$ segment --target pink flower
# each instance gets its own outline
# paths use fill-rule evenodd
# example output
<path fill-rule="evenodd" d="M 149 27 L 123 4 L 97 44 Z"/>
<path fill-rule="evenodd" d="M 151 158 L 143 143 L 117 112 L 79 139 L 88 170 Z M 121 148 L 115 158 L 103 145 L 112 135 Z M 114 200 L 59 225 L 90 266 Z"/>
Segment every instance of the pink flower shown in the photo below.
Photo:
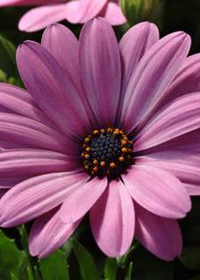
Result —
<path fill-rule="evenodd" d="M 0 223 L 2 227 L 12 227 L 35 219 L 30 233 L 29 246 L 31 254 L 44 257 L 60 247 L 70 236 L 88 212 L 93 235 L 100 249 L 108 256 L 115 257 L 124 254 L 130 247 L 135 236 L 147 249 L 160 258 L 170 261 L 182 252 L 182 238 L 177 219 L 184 217 L 191 207 L 190 195 L 200 195 L 200 82 L 200 54 L 187 57 L 190 46 L 190 37 L 182 32 L 175 32 L 159 40 L 158 30 L 154 24 L 146 22 L 136 25 L 127 32 L 118 44 L 115 34 L 106 20 L 99 18 L 85 24 L 82 31 L 79 42 L 68 28 L 58 24 L 49 27 L 44 33 L 41 44 L 29 41 L 20 46 L 17 52 L 17 61 L 20 75 L 28 91 L 6 84 L 0 84 L 0 130 L 1 148 L 5 150 L 0 155 L 0 186 L 2 190 L 9 189 L 0 201 Z"/>
<path fill-rule="evenodd" d="M 19 23 L 19 29 L 23 31 L 29 32 L 33 32 L 44 28 L 51 24 L 67 19 L 70 23 L 84 23 L 89 20 L 97 16 L 103 17 L 109 21 L 111 25 L 119 25 L 124 24 L 126 20 L 120 8 L 117 0 L 1 0 L 0 7 L 5 6 L 32 5 L 41 6 L 32 9 L 24 15 L 21 19 Z"/>

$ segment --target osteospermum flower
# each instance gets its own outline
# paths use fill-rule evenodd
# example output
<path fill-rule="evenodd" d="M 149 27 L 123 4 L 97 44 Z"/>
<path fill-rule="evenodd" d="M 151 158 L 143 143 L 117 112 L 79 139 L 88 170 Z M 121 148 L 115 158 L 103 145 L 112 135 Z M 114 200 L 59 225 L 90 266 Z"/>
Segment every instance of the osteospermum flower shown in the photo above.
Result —
<path fill-rule="evenodd" d="M 44 28 L 51 24 L 67 19 L 70 23 L 84 23 L 89 20 L 97 16 L 103 17 L 110 22 L 111 25 L 119 25 L 124 24 L 126 20 L 119 6 L 118 0 L 0 0 L 0 7 L 5 6 L 17 6 L 34 5 L 39 7 L 34 8 L 27 12 L 21 19 L 19 23 L 19 29 L 23 31 L 30 32 L 36 31 Z"/>
<path fill-rule="evenodd" d="M 118 44 L 115 34 L 107 21 L 99 18 L 85 24 L 78 41 L 68 28 L 58 24 L 49 27 L 44 33 L 41 45 L 31 41 L 26 42 L 18 48 L 17 55 L 18 68 L 27 91 L 7 84 L 0 84 L 0 141 L 3 151 L 0 155 L 0 188 L 7 191 L 0 201 L 0 226 L 11 227 L 34 220 L 30 233 L 29 244 L 30 253 L 35 256 L 45 257 L 59 247 L 65 242 L 88 212 L 92 232 L 99 247 L 107 256 L 114 257 L 124 254 L 131 245 L 134 237 L 140 241 L 147 249 L 160 258 L 170 261 L 182 252 L 182 238 L 177 219 L 184 217 L 191 207 L 190 195 L 200 194 L 200 161 L 198 153 L 200 152 L 199 130 L 200 126 L 200 94 L 199 90 L 200 54 L 186 58 L 190 47 L 190 37 L 182 32 L 175 32 L 159 40 L 158 30 L 154 24 L 145 22 L 137 25 L 128 31 Z"/>

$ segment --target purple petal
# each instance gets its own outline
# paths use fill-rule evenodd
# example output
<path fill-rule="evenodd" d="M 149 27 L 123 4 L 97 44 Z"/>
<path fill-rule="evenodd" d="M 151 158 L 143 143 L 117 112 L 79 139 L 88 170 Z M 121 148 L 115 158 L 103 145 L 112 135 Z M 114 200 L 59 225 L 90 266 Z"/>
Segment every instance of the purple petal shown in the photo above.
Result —
<path fill-rule="evenodd" d="M 80 38 L 80 60 L 81 78 L 86 95 L 89 102 L 94 111 L 95 115 L 101 126 L 105 126 L 114 125 L 120 95 L 121 77 L 121 70 L 119 49 L 115 34 L 108 22 L 100 18 L 98 18 L 85 24 L 82 30 Z"/>
<path fill-rule="evenodd" d="M 81 186 L 80 186 L 71 193 L 69 193 L 62 206 L 61 205 L 60 216 L 61 220 L 65 223 L 74 223 L 85 215 L 95 203 L 102 194 L 106 188 L 107 186 L 107 180 L 105 179 L 100 180 L 95 178 L 93 179 L 88 182 Z"/>
<path fill-rule="evenodd" d="M 200 54 L 196 54 L 189 57 L 185 60 L 180 70 L 177 74 L 174 80 L 170 86 L 165 92 L 161 101 L 155 109 L 153 113 L 157 112 L 168 103 L 172 101 L 176 98 L 186 94 L 189 93 L 200 91 Z"/>
<path fill-rule="evenodd" d="M 135 234 L 140 243 L 145 247 L 152 253 L 157 256 L 157 257 L 167 261 L 171 261 L 181 254 L 182 250 L 182 238 L 180 229 L 178 223 L 174 220 L 162 218 L 151 213 L 147 211 L 143 208 L 136 204 L 136 230 Z"/>
<path fill-rule="evenodd" d="M 20 116 L 4 113 L 0 113 L 0 148 L 1 146 L 1 141 L 7 141 L 7 147 L 9 147 L 10 141 L 12 149 L 14 143 L 19 144 L 19 147 L 32 148 L 38 148 L 56 151 L 64 153 L 72 154 L 76 154 L 77 150 L 76 144 L 53 129 L 43 124 L 31 119 Z"/>
<path fill-rule="evenodd" d="M 180 181 L 173 175 L 169 172 L 153 166 L 147 165 L 134 165 L 129 171 L 123 178 L 125 184 L 134 200 L 147 210 L 157 215 L 162 217 L 175 219 L 185 217 L 186 213 L 191 210 L 191 203 L 190 198 L 188 193 Z"/>
<path fill-rule="evenodd" d="M 76 223 L 70 224 L 62 223 L 59 216 L 60 216 L 59 210 L 55 209 L 51 211 L 36 219 L 31 229 L 29 240 L 29 250 L 32 255 L 37 257 L 42 258 L 46 257 L 62 246 L 65 241 L 69 238 L 76 228 L 81 221 L 77 221 Z"/>
<path fill-rule="evenodd" d="M 31 95 L 26 91 L 18 87 L 12 85 L 1 83 L 0 84 L 0 112 L 5 112 L 19 115 L 27 117 L 52 127 L 56 127 L 55 126 L 48 118 L 36 105 Z"/>
<path fill-rule="evenodd" d="M 28 41 L 19 47 L 17 53 L 17 60 L 19 71 L 28 91 L 33 95 L 35 101 L 38 105 L 58 127 L 67 137 L 81 137 L 91 130 L 90 124 L 78 92 L 74 84 L 71 80 L 69 76 L 47 50 L 37 43 Z"/>
<path fill-rule="evenodd" d="M 67 195 L 74 187 L 81 186 L 87 181 L 87 175 L 84 173 L 73 172 L 55 173 L 38 176 L 27 180 L 19 184 L 7 192 L 0 201 L 0 223 L 2 227 L 11 227 L 19 225 L 31 220 L 47 212 L 61 204 L 65 199 Z"/>
<path fill-rule="evenodd" d="M 13 176 L 14 173 L 16 177 L 25 176 L 34 176 L 43 174 L 48 173 L 58 172 L 71 171 L 77 169 L 78 165 L 75 158 L 59 153 L 51 151 L 44 150 L 28 149 L 20 149 L 22 150 L 5 151 L 0 153 L 0 178 L 8 178 Z"/>
<path fill-rule="evenodd" d="M 39 7 L 32 9 L 25 14 L 21 19 L 18 26 L 19 30 L 28 32 L 32 32 L 40 30 L 46 27 L 51 24 L 58 22 L 65 19 L 65 12 L 66 4 L 62 4 L 58 5 L 51 5 L 40 7 Z"/>
<path fill-rule="evenodd" d="M 136 141 L 135 146 L 135 151 L 143 150 L 154 147 L 158 145 L 166 142 L 172 139 L 185 134 L 194 130 L 200 127 L 200 92 L 188 94 L 176 99 L 176 100 L 168 105 L 155 115 L 140 132 Z"/>
<path fill-rule="evenodd" d="M 148 22 L 144 22 L 136 25 L 127 31 L 120 41 L 119 45 L 122 59 L 123 75 L 123 91 L 125 91 L 127 87 L 131 77 L 138 63 L 144 55 L 150 48 L 152 46 L 158 41 L 159 37 L 159 33 L 158 28 L 153 24 Z"/>
<path fill-rule="evenodd" d="M 136 70 L 129 83 L 126 94 L 122 114 L 122 121 L 129 133 L 140 123 L 145 120 L 145 119 L 157 103 L 161 98 L 163 93 L 172 81 L 188 53 L 190 46 L 190 37 L 182 32 L 175 32 L 163 38 L 156 43 L 154 45 L 145 55 L 138 65 Z"/>
<path fill-rule="evenodd" d="M 0 178 L 0 189 L 8 189 L 14 186 L 23 181 L 28 179 L 29 177 L 18 176 L 14 177 L 12 175 L 12 178 Z"/>
<path fill-rule="evenodd" d="M 113 3 L 115 2 L 108 1 L 108 3 L 107 4 L 99 14 L 99 16 L 100 16 L 107 20 L 110 24 L 114 26 L 117 25 L 121 25 L 127 22 L 127 21 L 124 15 L 123 14 L 121 9 L 118 3 Z"/>
<path fill-rule="evenodd" d="M 90 222 L 93 234 L 96 241 L 101 250 L 109 257 L 116 257 L 125 253 L 129 248 L 133 240 L 135 225 L 135 215 L 134 211 L 133 202 L 130 196 L 121 181 L 111 181 L 109 185 L 104 193 L 99 199 L 90 211 Z"/>
<path fill-rule="evenodd" d="M 159 167 L 163 169 L 168 171 L 181 180 L 181 181 L 188 191 L 189 195 L 200 195 L 200 155 L 186 150 L 183 151 L 179 150 L 171 150 L 167 149 L 162 151 L 153 153 L 142 157 L 138 158 L 137 162 L 141 164 L 147 164 L 151 166 Z"/>

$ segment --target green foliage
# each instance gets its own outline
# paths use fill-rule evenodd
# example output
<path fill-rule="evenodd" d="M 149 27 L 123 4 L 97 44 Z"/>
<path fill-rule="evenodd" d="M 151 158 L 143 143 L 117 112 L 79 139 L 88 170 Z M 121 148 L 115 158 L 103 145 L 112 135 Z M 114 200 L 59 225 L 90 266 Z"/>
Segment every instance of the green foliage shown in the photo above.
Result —
<path fill-rule="evenodd" d="M 80 244 L 76 241 L 74 239 L 74 247 L 73 245 L 74 252 L 78 261 L 82 277 L 83 280 L 100 280 L 100 276 L 92 255 L 90 254 L 88 250 L 87 250 Z"/>
<path fill-rule="evenodd" d="M 117 263 L 116 259 L 111 258 L 107 258 L 105 266 L 105 280 L 116 280 L 117 274 Z"/>
<path fill-rule="evenodd" d="M 43 280 L 69 280 L 68 266 L 65 254 L 60 250 L 58 250 L 53 254 L 44 259 L 39 260 L 39 264 Z"/>

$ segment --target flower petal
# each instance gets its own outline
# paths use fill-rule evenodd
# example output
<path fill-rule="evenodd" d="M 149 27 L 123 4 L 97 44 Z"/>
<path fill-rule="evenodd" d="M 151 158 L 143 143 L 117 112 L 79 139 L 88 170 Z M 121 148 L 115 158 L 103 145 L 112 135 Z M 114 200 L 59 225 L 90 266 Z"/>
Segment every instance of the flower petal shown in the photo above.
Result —
<path fill-rule="evenodd" d="M 180 70 L 177 74 L 174 80 L 167 90 L 164 93 L 161 101 L 155 109 L 156 109 L 153 113 L 157 112 L 168 103 L 172 101 L 176 98 L 189 93 L 200 91 L 200 54 L 196 54 L 187 58 L 184 62 Z"/>
<path fill-rule="evenodd" d="M 11 85 L 3 83 L 0 83 L 0 112 L 5 112 L 19 115 L 27 117 L 37 121 L 42 122 L 42 123 L 52 127 L 56 127 L 55 126 L 48 118 L 36 105 L 31 95 L 26 91 L 18 87 Z"/>
<path fill-rule="evenodd" d="M 155 152 L 139 158 L 136 160 L 141 164 L 146 164 L 160 168 L 168 171 L 181 180 L 184 185 L 188 191 L 190 195 L 200 195 L 200 154 L 193 153 L 186 150 L 182 151 L 183 150 L 171 150 L 167 149 L 159 152 Z"/>
<path fill-rule="evenodd" d="M 18 26 L 19 30 L 28 32 L 32 32 L 40 30 L 44 28 L 53 23 L 58 22 L 65 19 L 65 12 L 66 4 L 60 4 L 58 5 L 53 5 L 38 7 L 32 9 L 25 14 L 21 19 Z"/>
<path fill-rule="evenodd" d="M 138 65 L 136 70 L 129 83 L 126 94 L 122 112 L 122 123 L 126 126 L 127 132 L 130 132 L 145 119 L 157 103 L 161 98 L 163 93 L 172 81 L 188 53 L 190 46 L 190 37 L 182 32 L 175 32 L 163 38 L 156 43 L 154 45 L 145 55 Z"/>
<path fill-rule="evenodd" d="M 28 91 L 31 93 L 38 105 L 58 127 L 67 137 L 82 137 L 91 129 L 88 118 L 78 92 L 70 77 L 47 50 L 37 43 L 28 41 L 19 47 L 17 53 L 17 60 L 19 71 Z"/>
<path fill-rule="evenodd" d="M 136 165 L 131 168 L 127 174 L 123 176 L 123 180 L 131 195 L 136 202 L 149 211 L 157 215 L 162 217 L 175 219 L 185 217 L 186 213 L 191 210 L 191 203 L 190 198 L 188 193 L 180 181 L 173 175 L 169 172 L 153 166 L 145 165 Z"/>
<path fill-rule="evenodd" d="M 98 18 L 85 24 L 82 30 L 80 38 L 80 59 L 81 79 L 85 92 L 98 121 L 101 126 L 105 126 L 114 125 L 120 95 L 121 77 L 121 72 L 120 57 L 118 45 L 114 31 L 105 19 Z"/>
<path fill-rule="evenodd" d="M 78 169 L 78 165 L 75 158 L 59 153 L 51 151 L 44 150 L 28 149 L 17 150 L 5 151 L 0 153 L 0 178 L 8 178 L 13 176 L 14 173 L 16 177 L 25 176 L 34 176 L 43 174 L 48 173 L 70 171 Z"/>
<path fill-rule="evenodd" d="M 118 3 L 116 3 L 109 1 L 107 4 L 99 14 L 99 16 L 100 16 L 107 20 L 110 24 L 114 26 L 117 25 L 121 25 L 127 22 L 127 21 L 124 15 L 123 14 L 121 9 Z"/>
<path fill-rule="evenodd" d="M 162 218 L 151 213 L 147 211 L 143 208 L 136 204 L 136 230 L 135 234 L 140 243 L 145 247 L 152 253 L 157 256 L 157 257 L 167 261 L 171 261 L 181 254 L 182 250 L 182 238 L 180 229 L 178 223 L 174 220 Z"/>
<path fill-rule="evenodd" d="M 80 221 L 75 222 L 77 223 L 70 224 L 62 223 L 59 216 L 59 209 L 55 209 L 51 211 L 36 219 L 31 229 L 29 240 L 29 250 L 32 255 L 37 257 L 42 258 L 46 257 L 62 246 L 64 242 L 68 239 L 77 227 Z"/>
<path fill-rule="evenodd" d="M 29 177 L 18 176 L 14 177 L 12 175 L 12 178 L 0 178 L 0 189 L 8 189 L 14 186 L 23 181 L 27 180 Z"/>
<path fill-rule="evenodd" d="M 90 211 L 90 222 L 93 234 L 96 241 L 101 250 L 109 257 L 116 257 L 125 253 L 129 248 L 133 240 L 135 225 L 135 215 L 134 211 L 133 202 L 131 198 L 126 189 L 121 181 L 111 181 L 109 185 L 104 193 L 99 199 Z"/>
<path fill-rule="evenodd" d="M 107 180 L 105 179 L 101 179 L 101 180 L 94 178 L 80 187 L 80 186 L 67 196 L 62 206 L 61 205 L 60 216 L 61 220 L 65 223 L 74 223 L 85 215 L 95 203 L 102 194 L 106 188 L 107 186 Z"/>
<path fill-rule="evenodd" d="M 179 136 L 183 135 L 196 129 L 200 127 L 200 92 L 188 94 L 176 99 L 174 102 L 172 102 L 155 115 L 147 124 L 141 131 L 138 135 L 135 145 L 135 151 L 143 150 L 154 147 L 158 145 L 168 141 Z"/>
<path fill-rule="evenodd" d="M 12 6 L 17 5 L 15 6 L 22 5 L 40 5 L 54 3 L 62 2 L 62 0 L 1 0 L 0 5 L 0 7 L 5 6 Z"/>
<path fill-rule="evenodd" d="M 150 48 L 152 46 L 158 41 L 159 37 L 159 33 L 158 28 L 153 24 L 148 22 L 144 22 L 136 25 L 127 31 L 120 41 L 119 45 L 122 59 L 123 75 L 123 91 L 125 91 L 128 85 L 130 79 L 138 63 L 144 55 Z"/>
<path fill-rule="evenodd" d="M 7 146 L 8 148 L 11 141 L 11 147 L 13 147 L 13 143 L 19 144 L 19 147 L 30 148 L 38 148 L 66 153 L 71 154 L 75 154 L 77 151 L 76 144 L 53 129 L 43 124 L 31 119 L 20 116 L 4 113 L 0 113 L 0 148 L 1 146 L 1 141 L 7 141 Z"/>
<path fill-rule="evenodd" d="M 73 187 L 80 186 L 86 182 L 87 176 L 83 173 L 73 172 L 57 173 L 47 174 L 35 177 L 22 182 L 7 192 L 0 201 L 0 223 L 2 227 L 11 227 L 19 225 L 31 220 L 47 212 L 61 204 L 65 200 L 67 193 L 69 193 Z"/>

